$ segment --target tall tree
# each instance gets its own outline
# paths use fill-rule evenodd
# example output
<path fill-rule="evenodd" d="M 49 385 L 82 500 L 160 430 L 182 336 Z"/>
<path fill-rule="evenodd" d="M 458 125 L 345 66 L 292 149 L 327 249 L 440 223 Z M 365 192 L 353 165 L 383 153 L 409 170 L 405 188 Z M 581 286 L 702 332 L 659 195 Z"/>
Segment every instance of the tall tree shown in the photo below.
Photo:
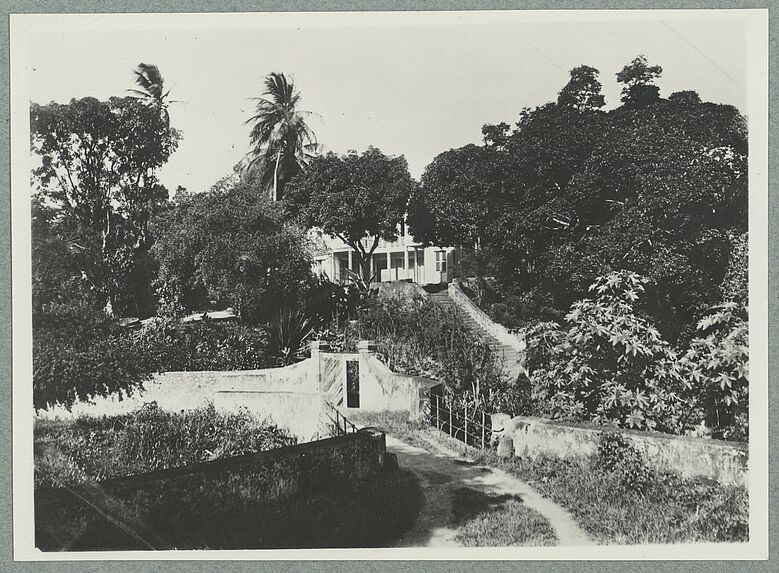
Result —
<path fill-rule="evenodd" d="M 115 304 L 123 298 L 137 299 L 126 303 L 139 306 L 136 289 L 128 288 L 127 279 L 138 272 L 139 257 L 148 251 L 151 241 L 148 231 L 148 221 L 156 206 L 167 199 L 167 192 L 155 174 L 177 147 L 179 134 L 170 128 L 158 111 L 131 97 L 112 98 L 107 102 L 88 97 L 65 104 L 31 105 L 31 145 L 40 158 L 40 164 L 33 172 L 33 184 L 43 203 L 52 206 L 56 212 L 49 218 L 60 236 L 83 255 L 79 258 L 90 265 L 73 271 L 97 292 L 108 313 L 112 315 Z"/>
<path fill-rule="evenodd" d="M 270 189 L 270 196 L 273 201 L 281 199 L 284 187 L 310 160 L 318 150 L 315 135 L 305 120 L 312 113 L 298 109 L 300 94 L 282 73 L 270 73 L 265 79 L 265 91 L 261 97 L 256 98 L 256 113 L 246 123 L 251 125 L 250 139 L 252 147 L 250 154 L 252 158 L 248 168 L 259 168 L 262 184 Z"/>
<path fill-rule="evenodd" d="M 162 305 L 171 310 L 203 310 L 212 301 L 224 307 L 231 306 L 238 310 L 244 322 L 253 323 L 266 321 L 273 310 L 299 302 L 306 285 L 312 278 L 312 262 L 305 231 L 282 221 L 280 205 L 264 197 L 258 198 L 254 189 L 234 177 L 228 177 L 218 183 L 208 192 L 190 196 L 154 219 L 153 227 L 156 238 L 152 253 L 159 266 L 156 286 Z"/>
<path fill-rule="evenodd" d="M 306 171 L 298 176 L 288 185 L 284 202 L 288 213 L 296 217 L 306 227 L 318 227 L 326 234 L 340 239 L 352 248 L 357 257 L 364 280 L 370 281 L 370 257 L 378 246 L 380 239 L 389 240 L 397 239 L 401 225 L 404 221 L 410 197 L 416 185 L 409 173 L 407 162 L 403 156 L 389 157 L 376 148 L 370 147 L 363 154 L 351 153 L 341 157 L 331 153 L 314 159 Z"/>
<path fill-rule="evenodd" d="M 559 93 L 557 103 L 560 105 L 568 106 L 581 111 L 590 111 L 602 108 L 605 104 L 605 99 L 601 92 L 602 85 L 597 78 L 599 71 L 595 68 L 584 65 L 571 69 L 570 74 L 571 78 Z"/>
<path fill-rule="evenodd" d="M 660 77 L 663 71 L 661 66 L 650 66 L 647 59 L 644 55 L 639 55 L 616 74 L 617 81 L 623 84 L 621 100 L 625 106 L 633 108 L 645 107 L 659 100 L 659 88 L 653 84 L 654 80 Z"/>
<path fill-rule="evenodd" d="M 504 153 L 492 146 L 479 146 L 471 144 L 458 149 L 452 149 L 440 154 L 426 167 L 421 179 L 421 185 L 409 209 L 409 225 L 411 232 L 417 240 L 436 244 L 440 246 L 471 246 L 484 236 L 486 227 L 494 221 L 495 214 L 500 211 L 500 190 L 506 180 Z"/>

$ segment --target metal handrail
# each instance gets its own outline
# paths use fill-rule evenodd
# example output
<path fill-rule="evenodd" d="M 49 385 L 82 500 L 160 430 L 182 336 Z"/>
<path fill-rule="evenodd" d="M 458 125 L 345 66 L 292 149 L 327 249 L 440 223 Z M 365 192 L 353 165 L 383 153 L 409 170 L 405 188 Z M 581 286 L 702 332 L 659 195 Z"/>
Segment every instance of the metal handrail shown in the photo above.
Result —
<path fill-rule="evenodd" d="M 486 423 L 488 415 L 484 409 L 474 408 L 474 413 L 481 421 L 469 415 L 467 406 L 463 406 L 462 412 L 455 412 L 450 405 L 443 401 L 439 395 L 435 395 L 435 416 L 432 410 L 432 402 L 429 406 L 431 410 L 428 414 L 431 425 L 435 425 L 438 431 L 443 431 L 442 427 L 448 427 L 448 435 L 469 445 L 469 437 L 471 438 L 470 443 L 476 444 L 482 449 L 486 449 L 490 436 L 487 435 L 487 431 L 492 429 L 487 427 Z"/>
<path fill-rule="evenodd" d="M 347 435 L 350 433 L 356 433 L 358 430 L 357 426 L 345 417 L 333 404 L 326 400 L 324 402 L 334 414 L 335 418 L 326 412 L 327 416 L 334 425 L 339 435 Z"/>

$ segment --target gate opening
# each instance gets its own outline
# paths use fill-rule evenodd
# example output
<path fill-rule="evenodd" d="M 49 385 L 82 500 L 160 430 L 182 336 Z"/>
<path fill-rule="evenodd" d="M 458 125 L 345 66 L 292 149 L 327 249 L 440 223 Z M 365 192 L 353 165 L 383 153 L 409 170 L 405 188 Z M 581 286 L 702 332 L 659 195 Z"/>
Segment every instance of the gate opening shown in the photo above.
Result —
<path fill-rule="evenodd" d="M 360 408 L 359 370 L 359 362 L 355 360 L 346 361 L 346 384 L 347 406 L 349 408 Z"/>

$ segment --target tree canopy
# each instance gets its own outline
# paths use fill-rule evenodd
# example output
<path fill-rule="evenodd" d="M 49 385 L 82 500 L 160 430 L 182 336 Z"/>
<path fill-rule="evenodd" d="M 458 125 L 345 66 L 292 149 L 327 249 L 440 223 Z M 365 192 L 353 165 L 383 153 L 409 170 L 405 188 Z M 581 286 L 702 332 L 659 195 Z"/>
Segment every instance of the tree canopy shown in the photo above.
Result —
<path fill-rule="evenodd" d="M 587 286 L 597 277 L 622 268 L 651 278 L 645 305 L 672 340 L 684 331 L 689 333 L 706 306 L 723 299 L 725 275 L 736 247 L 747 229 L 747 131 L 745 118 L 732 106 L 702 102 L 695 91 L 679 92 L 664 100 L 652 83 L 663 71 L 640 55 L 617 75 L 624 85 L 622 106 L 607 112 L 600 111 L 596 70 L 583 65 L 571 71 L 571 81 L 561 90 L 557 102 L 523 110 L 513 127 L 506 123 L 484 126 L 484 146 L 472 145 L 440 154 L 426 169 L 414 204 L 424 216 L 416 218 L 426 240 L 448 244 L 471 245 L 477 235 L 496 263 L 494 273 L 506 289 L 524 299 L 540 297 L 561 311 L 586 294 Z M 733 270 L 729 276 L 744 276 Z M 739 290 L 729 283 L 728 291 Z"/>
<path fill-rule="evenodd" d="M 148 307 L 149 300 L 139 300 L 138 293 L 147 294 L 145 289 L 127 289 L 128 276 L 143 271 L 144 257 L 152 242 L 147 228 L 150 216 L 167 198 L 167 191 L 157 179 L 156 173 L 178 146 L 179 136 L 159 111 L 132 97 L 112 97 L 107 102 L 88 97 L 65 104 L 31 105 L 31 145 L 41 162 L 33 171 L 33 188 L 41 203 L 54 209 L 47 218 L 52 230 L 73 251 L 79 251 L 86 266 L 72 269 L 111 311 L 115 303 L 139 311 L 139 307 Z"/>
<path fill-rule="evenodd" d="M 317 227 L 330 236 L 338 238 L 351 247 L 356 254 L 365 280 L 369 279 L 369 258 L 378 246 L 379 239 L 393 240 L 398 237 L 415 184 L 409 173 L 407 163 L 403 156 L 393 157 L 387 156 L 377 149 L 370 146 L 363 154 L 351 153 L 341 156 L 331 153 L 314 159 L 306 170 L 289 183 L 284 200 L 286 212 L 306 227 Z"/>
<path fill-rule="evenodd" d="M 302 297 L 307 284 L 312 278 L 312 263 L 304 230 L 281 221 L 280 207 L 265 196 L 257 196 L 256 189 L 234 178 L 219 183 L 209 192 L 184 197 L 181 202 L 155 219 L 154 230 L 157 237 L 152 253 L 159 266 L 156 288 L 164 307 L 174 310 L 201 310 L 215 305 L 222 308 L 232 306 L 240 313 L 243 321 L 251 324 L 267 320 L 272 311 L 283 305 L 292 305 Z"/>

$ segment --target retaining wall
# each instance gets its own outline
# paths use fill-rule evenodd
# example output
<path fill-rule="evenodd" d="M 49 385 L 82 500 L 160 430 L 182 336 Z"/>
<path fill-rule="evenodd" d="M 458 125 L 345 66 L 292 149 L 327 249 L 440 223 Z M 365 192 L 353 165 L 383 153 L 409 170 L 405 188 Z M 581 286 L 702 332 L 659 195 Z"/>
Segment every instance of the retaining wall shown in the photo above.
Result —
<path fill-rule="evenodd" d="M 582 458 L 597 453 L 600 438 L 603 433 L 618 431 L 640 452 L 648 464 L 656 469 L 676 472 L 686 477 L 702 477 L 728 485 L 745 485 L 748 471 L 748 444 L 685 436 L 678 436 L 649 432 L 606 429 L 602 427 L 583 424 L 571 424 L 530 417 L 510 417 L 504 414 L 492 415 L 493 435 L 506 435 L 512 438 L 514 455 L 521 457 L 531 457 L 543 455 L 564 458 Z"/>
<path fill-rule="evenodd" d="M 44 551 L 106 549 L 170 549 L 184 547 L 169 538 L 190 527 L 218 527 L 218 523 L 263 511 L 263 503 L 315 492 L 340 481 L 354 482 L 382 471 L 386 447 L 384 433 L 367 429 L 353 434 L 237 457 L 68 488 L 39 488 L 35 493 L 36 546 Z M 111 546 L 105 547 L 107 538 Z"/>

